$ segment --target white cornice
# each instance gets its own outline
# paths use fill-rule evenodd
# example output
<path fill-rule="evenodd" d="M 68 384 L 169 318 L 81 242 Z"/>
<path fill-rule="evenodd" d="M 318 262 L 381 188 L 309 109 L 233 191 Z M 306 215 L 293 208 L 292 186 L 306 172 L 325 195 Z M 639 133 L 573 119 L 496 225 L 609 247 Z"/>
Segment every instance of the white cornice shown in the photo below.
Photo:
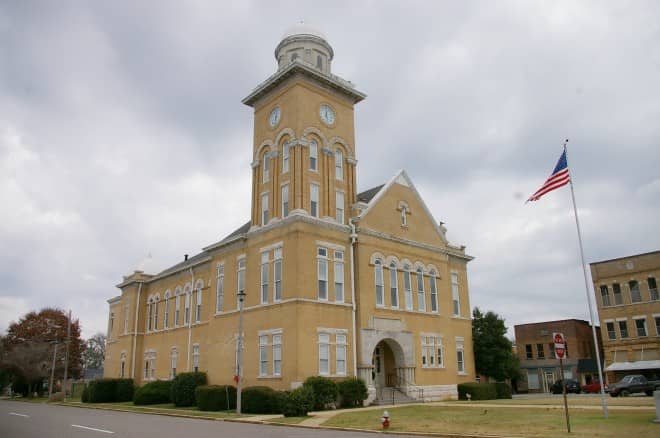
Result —
<path fill-rule="evenodd" d="M 391 241 L 402 244 L 413 246 L 449 256 L 455 257 L 469 261 L 473 260 L 475 258 L 473 257 L 457 251 L 452 251 L 451 248 L 443 248 L 412 240 L 398 237 L 385 233 L 366 228 L 359 227 L 357 231 L 358 235 L 362 234 Z"/>

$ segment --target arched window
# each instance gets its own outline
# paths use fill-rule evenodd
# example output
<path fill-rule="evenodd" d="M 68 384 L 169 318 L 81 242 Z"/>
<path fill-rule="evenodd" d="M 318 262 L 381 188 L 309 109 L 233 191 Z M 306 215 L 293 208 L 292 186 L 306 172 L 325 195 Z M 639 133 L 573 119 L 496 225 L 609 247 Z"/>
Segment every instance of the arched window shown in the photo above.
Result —
<path fill-rule="evenodd" d="M 384 296 L 383 273 L 383 269 L 381 260 L 376 260 L 374 264 L 375 270 L 375 282 L 376 304 L 378 306 L 384 306 Z"/>
<path fill-rule="evenodd" d="M 343 154 L 341 150 L 340 149 L 336 149 L 335 154 L 335 176 L 337 180 L 343 180 Z"/>
<path fill-rule="evenodd" d="M 411 282 L 412 284 L 411 273 L 411 269 L 410 265 L 404 265 L 404 290 L 405 306 L 406 310 L 412 310 L 413 306 L 412 301 L 412 289 Z"/>
<path fill-rule="evenodd" d="M 159 302 L 159 298 L 155 296 L 153 304 L 154 309 L 153 312 L 153 329 L 156 330 L 158 329 L 158 320 Z"/>
<path fill-rule="evenodd" d="M 152 327 L 153 310 L 152 305 L 153 298 L 149 296 L 147 304 L 147 331 L 151 331 Z"/>
<path fill-rule="evenodd" d="M 318 69 L 322 70 L 323 68 L 323 59 L 321 55 L 317 55 L 317 60 L 316 65 Z"/>
<path fill-rule="evenodd" d="M 190 320 L 191 293 L 192 291 L 190 285 L 187 285 L 184 290 L 185 295 L 184 308 L 184 325 L 185 325 L 189 324 Z"/>
<path fill-rule="evenodd" d="M 285 143 L 282 147 L 282 172 L 285 173 L 289 171 L 289 151 L 290 147 L 289 144 Z"/>
<path fill-rule="evenodd" d="M 195 320 L 198 324 L 201 320 L 201 313 L 202 299 L 203 281 L 199 280 L 196 285 L 196 303 Z"/>
<path fill-rule="evenodd" d="M 265 183 L 269 181 L 270 160 L 270 156 L 269 153 L 265 153 L 263 157 L 262 164 L 263 168 L 262 169 L 262 182 Z"/>
<path fill-rule="evenodd" d="M 398 292 L 398 285 L 397 266 L 395 262 L 391 262 L 389 266 L 390 274 L 390 283 L 391 301 L 391 305 L 394 309 L 399 307 Z"/>
<path fill-rule="evenodd" d="M 174 379 L 175 376 L 176 378 L 177 366 L 178 354 L 177 347 L 172 347 L 171 350 L 171 365 L 170 369 L 171 369 L 170 375 L 170 379 Z"/>
<path fill-rule="evenodd" d="M 163 318 L 163 328 L 165 329 L 169 328 L 169 320 L 170 306 L 170 302 L 171 294 L 169 290 L 165 293 L 164 297 L 165 301 L 164 315 Z"/>
<path fill-rule="evenodd" d="M 180 287 L 178 287 L 175 292 L 175 311 L 174 326 L 180 325 L 179 324 L 180 319 L 181 299 L 181 291 Z"/>
<path fill-rule="evenodd" d="M 316 141 L 312 140 L 309 145 L 309 169 L 315 171 L 318 169 L 318 145 Z"/>
<path fill-rule="evenodd" d="M 431 295 L 431 311 L 437 314 L 438 310 L 438 300 L 437 293 L 436 274 L 435 270 L 431 270 L 429 273 L 430 297 Z"/>
<path fill-rule="evenodd" d="M 424 283 L 423 272 L 421 268 L 418 268 L 416 272 L 417 285 L 418 301 L 418 310 L 422 312 L 426 311 L 426 305 L 425 296 Z"/>

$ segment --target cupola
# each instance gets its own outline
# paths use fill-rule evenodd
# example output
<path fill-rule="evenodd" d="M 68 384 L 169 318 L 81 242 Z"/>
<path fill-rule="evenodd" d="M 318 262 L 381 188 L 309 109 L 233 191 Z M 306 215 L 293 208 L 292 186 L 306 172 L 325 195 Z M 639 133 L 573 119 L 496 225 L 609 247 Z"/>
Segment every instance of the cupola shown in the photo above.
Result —
<path fill-rule="evenodd" d="M 286 31 L 275 50 L 275 57 L 278 63 L 278 69 L 281 69 L 293 62 L 300 62 L 308 65 L 326 74 L 331 74 L 331 64 L 334 54 L 333 50 L 322 33 L 311 26 L 302 23 L 293 26 Z"/>

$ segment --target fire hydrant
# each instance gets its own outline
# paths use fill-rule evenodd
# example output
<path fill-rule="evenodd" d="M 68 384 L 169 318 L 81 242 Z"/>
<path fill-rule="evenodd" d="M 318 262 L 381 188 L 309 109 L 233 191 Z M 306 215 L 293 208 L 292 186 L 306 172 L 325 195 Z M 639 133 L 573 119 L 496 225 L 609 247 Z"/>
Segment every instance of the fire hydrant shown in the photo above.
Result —
<path fill-rule="evenodd" d="M 381 421 L 383 429 L 388 429 L 390 424 L 389 417 L 390 419 L 388 411 L 384 411 Z"/>

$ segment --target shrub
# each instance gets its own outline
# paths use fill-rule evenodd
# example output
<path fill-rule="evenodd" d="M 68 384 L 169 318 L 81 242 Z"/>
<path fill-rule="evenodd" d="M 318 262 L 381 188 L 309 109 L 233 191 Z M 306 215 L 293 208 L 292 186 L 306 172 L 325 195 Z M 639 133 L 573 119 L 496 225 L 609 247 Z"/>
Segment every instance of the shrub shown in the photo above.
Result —
<path fill-rule="evenodd" d="M 495 383 L 496 397 L 498 399 L 512 399 L 512 390 L 508 383 L 502 382 L 497 382 Z"/>
<path fill-rule="evenodd" d="M 135 389 L 133 379 L 117 379 L 116 388 L 116 395 L 115 402 L 124 402 L 133 400 Z"/>
<path fill-rule="evenodd" d="M 467 400 L 466 394 L 469 393 L 471 396 L 471 400 L 489 400 L 496 399 L 497 395 L 495 384 L 491 383 L 463 383 L 457 385 L 460 400 Z"/>
<path fill-rule="evenodd" d="M 286 392 L 282 401 L 282 412 L 285 417 L 295 417 L 306 416 L 309 411 L 314 407 L 315 399 L 315 395 L 311 386 L 309 385 L 303 385 L 303 386 L 289 392 Z"/>
<path fill-rule="evenodd" d="M 320 410 L 326 409 L 328 405 L 336 402 L 338 395 L 338 388 L 336 383 L 332 380 L 328 378 L 320 376 L 313 376 L 306 379 L 303 386 L 308 387 L 312 390 L 314 398 L 314 402 L 313 409 Z"/>
<path fill-rule="evenodd" d="M 253 387 L 248 387 L 242 390 L 242 402 L 241 404 L 242 412 L 246 413 L 261 414 L 277 414 L 281 413 L 281 408 L 284 396 L 284 393 L 280 392 L 268 387 L 262 386 L 257 386 Z"/>
<path fill-rule="evenodd" d="M 351 378 L 341 381 L 337 385 L 342 407 L 353 407 L 362 406 L 364 401 L 368 396 L 368 391 L 365 383 L 362 379 L 356 378 Z"/>
<path fill-rule="evenodd" d="M 88 394 L 90 403 L 96 403 L 115 402 L 117 394 L 117 379 L 111 379 L 103 379 L 91 381 L 89 384 L 89 392 Z"/>
<path fill-rule="evenodd" d="M 147 405 L 165 403 L 169 403 L 171 391 L 172 381 L 154 381 L 146 384 L 135 391 L 133 400 L 135 405 Z"/>
<path fill-rule="evenodd" d="M 81 395 L 81 402 L 84 403 L 88 403 L 89 401 L 89 387 L 87 384 L 83 389 Z"/>
<path fill-rule="evenodd" d="M 223 385 L 221 386 L 215 385 L 209 386 L 198 386 L 195 390 L 195 397 L 199 410 L 204 411 L 217 411 L 235 409 L 236 407 L 236 388 L 229 385 Z"/>
<path fill-rule="evenodd" d="M 172 382 L 171 391 L 171 401 L 177 406 L 194 406 L 196 402 L 195 399 L 195 388 L 198 386 L 206 385 L 207 381 L 206 373 L 200 372 L 191 372 L 187 373 L 182 373 L 177 375 Z"/>

